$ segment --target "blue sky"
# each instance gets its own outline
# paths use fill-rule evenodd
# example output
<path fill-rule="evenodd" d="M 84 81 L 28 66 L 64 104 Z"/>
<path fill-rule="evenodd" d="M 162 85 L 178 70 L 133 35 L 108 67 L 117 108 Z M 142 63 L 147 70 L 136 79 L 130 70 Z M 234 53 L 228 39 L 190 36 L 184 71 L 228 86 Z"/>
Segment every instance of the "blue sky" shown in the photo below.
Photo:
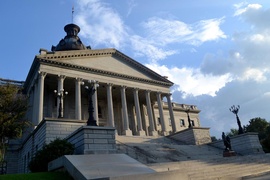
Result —
<path fill-rule="evenodd" d="M 90 45 L 92 49 L 109 48 L 115 48 L 164 76 L 168 76 L 175 84 L 172 88 L 173 102 L 198 105 L 200 111 L 201 126 L 211 128 L 211 134 L 219 138 L 223 131 L 227 132 L 232 128 L 237 128 L 235 117 L 229 110 L 230 105 L 241 105 L 239 116 L 244 126 L 250 119 L 256 117 L 261 117 L 270 121 L 269 105 L 270 99 L 270 9 L 270 1 L 260 0 L 255 1 L 225 0 L 204 0 L 200 1 L 172 0 L 128 0 L 124 1 L 94 0 L 56 0 L 37 1 L 33 0 L 23 1 L 8 0 L 0 2 L 1 38 L 0 50 L 1 54 L 0 77 L 10 79 L 25 80 L 35 55 L 39 53 L 40 47 L 50 50 L 52 45 L 56 45 L 65 35 L 63 27 L 72 21 L 72 15 L 71 11 L 73 4 L 75 9 L 73 21 L 81 27 L 80 37 L 85 45 Z"/>

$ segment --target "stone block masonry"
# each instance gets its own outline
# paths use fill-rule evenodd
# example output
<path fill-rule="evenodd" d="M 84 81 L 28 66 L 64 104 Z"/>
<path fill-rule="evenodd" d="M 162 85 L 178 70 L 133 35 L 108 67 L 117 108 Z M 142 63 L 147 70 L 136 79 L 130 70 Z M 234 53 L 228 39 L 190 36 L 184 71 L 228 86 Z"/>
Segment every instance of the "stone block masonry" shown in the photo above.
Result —
<path fill-rule="evenodd" d="M 13 153 L 13 154 L 18 156 L 17 158 L 17 162 L 15 161 L 10 161 L 8 165 L 12 167 L 8 173 L 25 173 L 29 172 L 28 165 L 28 164 L 37 151 L 41 149 L 45 144 L 49 144 L 49 143 L 57 138 L 61 139 L 65 138 L 73 132 L 86 124 L 86 121 L 82 120 L 76 120 L 62 119 L 44 118 L 42 122 L 38 125 L 34 131 L 30 133 L 26 139 L 24 139 L 23 143 L 16 148 L 18 149 L 8 149 L 8 153 Z M 17 144 L 12 144 L 13 146 Z"/>
<path fill-rule="evenodd" d="M 258 138 L 258 133 L 248 132 L 250 133 L 246 133 L 239 135 L 234 136 L 230 138 L 231 142 L 232 150 L 233 150 L 237 153 L 242 155 L 259 154 L 264 154 L 264 152 Z M 221 140 L 210 143 L 209 145 L 222 149 L 226 148 L 225 147 L 222 140 Z"/>
<path fill-rule="evenodd" d="M 115 128 L 110 127 L 106 127 L 86 126 L 82 126 L 82 127 L 78 129 L 67 137 L 66 139 L 71 143 L 75 145 L 75 154 L 104 154 L 115 153 L 116 151 L 115 132 Z"/>
<path fill-rule="evenodd" d="M 178 132 L 174 134 L 168 136 L 168 137 L 173 139 L 176 140 L 183 142 L 190 145 L 199 145 L 206 144 L 212 141 L 211 140 L 211 139 L 209 131 L 210 128 L 194 127 L 192 127 Z"/>

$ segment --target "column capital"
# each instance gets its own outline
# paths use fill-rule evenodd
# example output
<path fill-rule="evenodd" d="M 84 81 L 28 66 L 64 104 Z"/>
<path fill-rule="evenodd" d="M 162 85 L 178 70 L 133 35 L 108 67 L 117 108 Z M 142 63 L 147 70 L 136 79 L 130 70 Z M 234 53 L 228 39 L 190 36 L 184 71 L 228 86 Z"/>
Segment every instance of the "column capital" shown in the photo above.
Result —
<path fill-rule="evenodd" d="M 169 93 L 165 94 L 165 95 L 167 99 L 171 99 L 172 93 Z"/>
<path fill-rule="evenodd" d="M 83 78 L 76 77 L 75 80 L 78 82 L 83 82 Z"/>
<path fill-rule="evenodd" d="M 40 76 L 41 77 L 45 77 L 47 74 L 47 72 L 42 71 L 38 71 L 38 72 Z"/>
<path fill-rule="evenodd" d="M 64 75 L 58 75 L 58 78 L 61 79 L 65 79 L 67 77 Z"/>
<path fill-rule="evenodd" d="M 113 85 L 113 83 L 107 83 L 107 87 L 108 86 L 112 87 Z"/>
<path fill-rule="evenodd" d="M 139 91 L 141 89 L 137 88 L 133 88 L 133 91 Z"/>
<path fill-rule="evenodd" d="M 121 88 L 126 89 L 127 89 L 127 86 L 123 85 L 121 85 Z"/>

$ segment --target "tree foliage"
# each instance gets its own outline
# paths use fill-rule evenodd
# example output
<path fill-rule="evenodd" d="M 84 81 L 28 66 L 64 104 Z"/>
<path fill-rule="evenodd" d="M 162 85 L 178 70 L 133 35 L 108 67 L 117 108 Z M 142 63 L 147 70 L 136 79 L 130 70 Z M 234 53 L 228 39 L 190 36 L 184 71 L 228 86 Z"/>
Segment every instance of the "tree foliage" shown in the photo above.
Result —
<path fill-rule="evenodd" d="M 233 136 L 238 135 L 238 130 L 234 128 L 230 129 L 230 132 L 226 133 L 226 136 L 232 137 Z"/>
<path fill-rule="evenodd" d="M 13 139 L 21 137 L 22 133 L 22 130 L 28 125 L 29 125 L 28 121 L 25 118 L 25 114 L 27 110 L 28 105 L 28 101 L 26 96 L 22 94 L 22 89 L 17 86 L 9 84 L 4 84 L 6 85 L 0 85 L 0 162 L 4 160 L 5 151 L 7 146 L 7 142 L 9 139 Z"/>
<path fill-rule="evenodd" d="M 257 117 L 250 120 L 248 125 L 244 126 L 245 131 L 248 132 L 257 132 L 259 137 L 259 139 L 265 152 L 270 152 L 270 123 L 264 119 L 259 117 Z"/>
<path fill-rule="evenodd" d="M 48 144 L 44 146 L 43 147 L 41 150 L 37 151 L 35 157 L 31 160 L 29 164 L 29 168 L 31 171 L 32 172 L 44 172 L 48 171 L 48 163 L 64 155 L 72 155 L 74 151 L 74 145 L 70 143 L 66 140 L 63 140 L 58 138 L 53 141 L 52 141 Z"/>
<path fill-rule="evenodd" d="M 257 118 L 254 118 L 250 120 L 248 125 L 244 126 L 245 132 L 258 132 L 259 134 L 259 139 L 261 140 L 265 138 L 266 138 L 267 128 L 269 126 L 269 122 L 268 122 L 264 119 L 259 117 L 255 117 Z"/>

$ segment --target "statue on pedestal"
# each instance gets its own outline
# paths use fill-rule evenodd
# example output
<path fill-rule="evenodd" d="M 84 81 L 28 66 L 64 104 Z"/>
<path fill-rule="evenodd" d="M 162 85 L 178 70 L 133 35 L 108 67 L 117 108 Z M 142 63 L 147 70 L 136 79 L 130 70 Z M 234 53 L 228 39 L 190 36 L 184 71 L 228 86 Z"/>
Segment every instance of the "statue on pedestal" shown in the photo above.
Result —
<path fill-rule="evenodd" d="M 223 133 L 222 131 L 222 139 L 225 147 L 224 151 L 231 151 L 232 150 L 231 147 L 230 137 L 225 135 L 224 131 Z"/>

